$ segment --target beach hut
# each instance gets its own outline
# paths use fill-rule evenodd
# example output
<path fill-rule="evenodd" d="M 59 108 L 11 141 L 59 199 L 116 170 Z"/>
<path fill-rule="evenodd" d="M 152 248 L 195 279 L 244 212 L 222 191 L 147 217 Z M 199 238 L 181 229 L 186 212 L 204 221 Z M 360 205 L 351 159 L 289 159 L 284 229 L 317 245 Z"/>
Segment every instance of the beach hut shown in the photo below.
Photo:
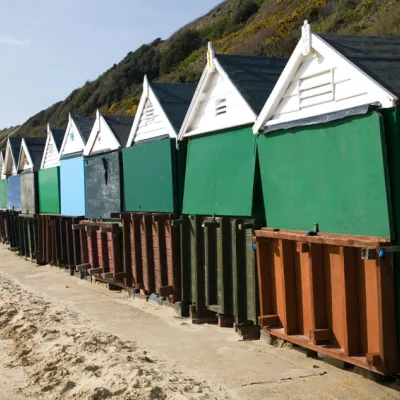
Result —
<path fill-rule="evenodd" d="M 259 116 L 253 128 L 257 141 L 265 209 L 269 228 L 256 232 L 260 299 L 260 324 L 267 336 L 280 338 L 360 367 L 384 374 L 398 373 L 399 368 L 398 344 L 396 340 L 396 320 L 395 283 L 400 301 L 400 277 L 396 250 L 400 235 L 399 135 L 400 131 L 398 100 L 400 93 L 400 38 L 315 34 L 306 20 L 299 42 Z"/>
<path fill-rule="evenodd" d="M 186 155 L 185 143 L 177 150 L 177 136 L 197 86 L 191 84 L 169 83 L 150 83 L 145 76 L 143 86 L 143 92 L 126 147 L 123 151 L 124 182 L 125 194 L 125 211 L 180 213 Z"/>
<path fill-rule="evenodd" d="M 4 163 L 5 157 L 5 152 L 1 150 L 0 155 L 0 209 L 6 209 L 8 204 L 7 191 L 7 181 L 6 176 L 3 170 Z"/>
<path fill-rule="evenodd" d="M 125 210 L 131 213 L 123 216 L 125 237 L 124 243 L 125 259 L 132 270 L 133 284 L 137 290 L 142 289 L 145 293 L 165 297 L 169 302 L 173 303 L 181 299 L 180 238 L 178 229 L 172 227 L 173 221 L 179 217 L 182 206 L 183 185 L 186 157 L 186 142 L 178 148 L 177 141 L 178 133 L 196 88 L 195 85 L 175 83 L 150 83 L 145 76 L 143 84 L 143 91 L 127 145 L 123 152 Z"/>
<path fill-rule="evenodd" d="M 65 131 L 64 129 L 55 129 L 50 127 L 50 124 L 47 125 L 47 135 L 45 147 L 38 176 L 39 209 L 39 213 L 45 213 L 60 214 L 60 185 L 59 170 L 60 161 L 59 161 L 61 145 L 64 137 Z"/>
<path fill-rule="evenodd" d="M 110 214 L 114 212 L 121 212 L 123 207 L 122 170 L 121 149 L 125 147 L 130 133 L 133 121 L 133 117 L 123 116 L 106 116 L 97 111 L 96 118 L 83 153 L 85 160 L 85 185 L 86 201 L 85 214 L 87 218 L 110 218 Z"/>
<path fill-rule="evenodd" d="M 3 173 L 7 178 L 7 208 L 11 210 L 15 210 L 17 211 L 21 210 L 20 178 L 17 172 L 17 167 L 19 159 L 20 148 L 22 139 L 21 137 L 9 137 L 7 143 L 6 151 L 5 156 L 3 168 Z"/>
<path fill-rule="evenodd" d="M 290 229 L 309 230 L 317 223 L 321 231 L 333 233 L 374 236 L 389 238 L 394 237 L 393 227 L 390 220 L 389 192 L 384 131 L 385 109 L 395 107 L 400 89 L 400 81 L 395 72 L 400 66 L 398 49 L 400 38 L 390 37 L 366 37 L 316 34 L 311 32 L 310 24 L 305 22 L 302 37 L 279 80 L 272 92 L 254 126 L 254 133 L 259 134 L 258 146 L 264 197 L 268 224 L 275 227 Z"/>
<path fill-rule="evenodd" d="M 216 55 L 210 43 L 208 53 L 208 61 L 180 131 L 179 137 L 180 141 L 189 140 L 183 207 L 183 214 L 234 216 L 250 217 L 255 216 L 263 218 L 263 212 L 257 198 L 256 138 L 252 134 L 252 126 L 280 75 L 286 63 L 286 59 L 277 59 L 266 57 L 256 57 L 229 55 Z"/>
<path fill-rule="evenodd" d="M 38 211 L 37 172 L 40 167 L 46 142 L 46 137 L 27 137 L 22 139 L 17 170 L 18 174 L 20 175 L 21 205 L 21 210 L 23 214 L 36 214 Z"/>
<path fill-rule="evenodd" d="M 69 113 L 69 119 L 68 124 L 60 150 L 60 185 L 61 207 L 61 214 L 68 216 L 85 216 L 85 177 L 83 151 L 88 141 L 94 122 L 94 118 L 89 117 L 73 116 Z"/>
<path fill-rule="evenodd" d="M 178 136 L 181 141 L 188 141 L 187 158 L 182 214 L 188 215 L 185 222 L 181 223 L 183 287 L 183 299 L 192 303 L 195 310 L 191 317 L 209 320 L 210 314 L 203 315 L 204 309 L 218 314 L 220 326 L 232 325 L 232 317 L 243 337 L 253 337 L 260 334 L 257 325 L 258 307 L 255 256 L 251 246 L 254 230 L 265 218 L 260 186 L 256 146 L 256 139 L 251 128 L 287 62 L 286 59 L 215 54 L 210 42 L 207 57 L 207 63 Z"/>

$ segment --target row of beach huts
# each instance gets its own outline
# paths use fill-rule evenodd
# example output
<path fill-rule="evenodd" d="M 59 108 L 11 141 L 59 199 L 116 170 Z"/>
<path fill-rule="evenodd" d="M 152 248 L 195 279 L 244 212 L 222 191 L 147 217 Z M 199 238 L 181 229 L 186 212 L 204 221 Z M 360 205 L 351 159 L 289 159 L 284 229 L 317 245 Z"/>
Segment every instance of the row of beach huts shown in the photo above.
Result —
<path fill-rule="evenodd" d="M 400 37 L 364 37 L 315 34 L 305 21 L 300 41 L 289 59 L 215 54 L 210 43 L 205 68 L 198 85 L 171 83 L 151 83 L 144 76 L 143 93 L 135 117 L 102 115 L 98 110 L 94 118 L 70 115 L 66 129 L 47 128 L 47 137 L 10 137 L 1 160 L 0 202 L 0 237 L 18 254 L 37 263 L 55 265 L 80 278 L 128 290 L 132 296 L 175 308 L 178 315 L 190 317 L 194 323 L 215 322 L 224 327 L 232 326 L 245 339 L 282 339 L 324 356 L 383 376 L 400 374 L 399 342 L 400 302 Z"/>

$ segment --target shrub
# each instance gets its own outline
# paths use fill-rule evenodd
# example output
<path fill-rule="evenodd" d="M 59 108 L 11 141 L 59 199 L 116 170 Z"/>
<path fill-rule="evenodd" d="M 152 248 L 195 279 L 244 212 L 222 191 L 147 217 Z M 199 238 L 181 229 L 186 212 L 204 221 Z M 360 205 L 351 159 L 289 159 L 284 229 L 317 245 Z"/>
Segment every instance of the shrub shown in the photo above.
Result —
<path fill-rule="evenodd" d="M 167 50 L 163 54 L 161 58 L 160 67 L 160 71 L 162 75 L 168 73 L 182 61 L 187 57 L 194 51 L 201 47 L 203 41 L 203 37 L 198 31 L 194 30 L 188 30 L 179 34 L 170 44 Z"/>

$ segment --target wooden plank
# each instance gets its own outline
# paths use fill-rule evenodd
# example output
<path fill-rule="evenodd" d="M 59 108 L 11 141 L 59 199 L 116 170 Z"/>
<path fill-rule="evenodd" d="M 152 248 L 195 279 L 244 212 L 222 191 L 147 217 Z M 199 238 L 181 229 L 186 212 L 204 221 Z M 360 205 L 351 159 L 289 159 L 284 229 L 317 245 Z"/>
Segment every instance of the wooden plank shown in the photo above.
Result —
<path fill-rule="evenodd" d="M 284 314 L 282 315 L 281 320 L 285 334 L 289 335 L 297 333 L 297 323 L 295 289 L 296 291 L 295 281 L 293 253 L 294 251 L 293 242 L 286 240 L 279 240 L 279 246 L 281 253 L 280 262 L 281 260 L 281 277 L 282 281 Z"/>
<path fill-rule="evenodd" d="M 377 259 L 377 287 L 378 299 L 379 337 L 379 351 L 383 367 L 383 372 L 387 374 L 393 373 L 397 373 L 399 368 L 396 316 L 396 311 L 395 306 L 396 302 L 395 295 L 394 279 L 393 260 L 393 254 L 386 253 L 385 257 Z"/>
<path fill-rule="evenodd" d="M 273 314 L 272 293 L 272 284 L 271 267 L 270 248 L 271 244 L 270 241 L 264 241 L 260 242 L 257 242 L 256 248 L 258 280 L 259 284 L 258 286 L 260 303 L 260 315 L 263 316 Z M 259 319 L 261 327 L 265 326 L 262 320 Z"/>
<path fill-rule="evenodd" d="M 290 231 L 286 230 L 272 231 L 262 229 L 255 232 L 257 241 L 261 241 L 265 238 L 270 238 L 303 242 L 321 244 L 325 244 L 337 246 L 375 248 L 389 243 L 391 239 L 383 238 L 362 236 L 346 235 L 334 234 L 318 233 L 318 235 L 312 236 L 306 236 L 306 231 Z"/>
<path fill-rule="evenodd" d="M 348 356 L 356 356 L 359 352 L 359 325 L 358 321 L 359 317 L 358 302 L 358 298 L 357 294 L 358 290 L 357 283 L 357 262 L 355 259 L 356 254 L 355 249 L 347 247 L 340 247 L 340 253 L 342 262 L 343 286 L 344 286 L 343 293 L 344 297 L 343 302 L 343 320 L 344 342 L 343 347 L 344 353 Z"/>
<path fill-rule="evenodd" d="M 323 249 L 321 245 L 313 243 L 309 245 L 309 266 L 310 272 L 309 276 L 311 293 L 310 300 L 311 302 L 309 311 L 311 314 L 311 335 L 315 330 L 328 328 L 327 324 L 326 315 L 325 292 Z"/>

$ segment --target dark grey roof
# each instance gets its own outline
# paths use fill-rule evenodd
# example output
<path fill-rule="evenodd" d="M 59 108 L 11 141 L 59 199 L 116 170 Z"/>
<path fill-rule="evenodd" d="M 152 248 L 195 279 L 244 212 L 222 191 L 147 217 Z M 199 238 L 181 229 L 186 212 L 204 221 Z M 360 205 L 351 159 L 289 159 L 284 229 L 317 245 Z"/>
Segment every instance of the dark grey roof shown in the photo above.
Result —
<path fill-rule="evenodd" d="M 400 37 L 368 36 L 334 35 L 321 34 L 320 37 L 357 66 L 364 72 L 396 96 L 400 97 Z"/>
<path fill-rule="evenodd" d="M 283 70 L 287 62 L 287 59 L 275 58 L 267 57 L 249 56 L 223 55 L 217 54 L 216 58 L 235 86 L 252 109 L 257 115 L 260 113 Z"/>
<path fill-rule="evenodd" d="M 36 170 L 40 168 L 46 142 L 46 137 L 27 137 L 24 139 L 30 155 L 33 164 L 34 170 Z"/>
<path fill-rule="evenodd" d="M 9 137 L 10 146 L 15 165 L 17 167 L 19 160 L 20 149 L 21 145 L 22 139 L 21 137 Z"/>
<path fill-rule="evenodd" d="M 196 89 L 196 85 L 192 84 L 172 83 L 151 83 L 150 85 L 154 93 L 176 132 L 177 134 L 180 129 Z"/>
<path fill-rule="evenodd" d="M 117 139 L 122 147 L 126 147 L 128 139 L 133 123 L 133 117 L 129 116 L 109 116 L 103 115 L 104 118 Z"/>
<path fill-rule="evenodd" d="M 95 121 L 95 118 L 91 117 L 73 116 L 71 116 L 74 122 L 79 130 L 81 135 L 84 142 L 84 144 L 86 144 L 89 138 L 93 125 Z"/>
<path fill-rule="evenodd" d="M 57 129 L 51 128 L 51 133 L 52 131 L 53 136 L 58 152 L 60 151 L 63 140 L 66 130 L 64 129 Z"/>

